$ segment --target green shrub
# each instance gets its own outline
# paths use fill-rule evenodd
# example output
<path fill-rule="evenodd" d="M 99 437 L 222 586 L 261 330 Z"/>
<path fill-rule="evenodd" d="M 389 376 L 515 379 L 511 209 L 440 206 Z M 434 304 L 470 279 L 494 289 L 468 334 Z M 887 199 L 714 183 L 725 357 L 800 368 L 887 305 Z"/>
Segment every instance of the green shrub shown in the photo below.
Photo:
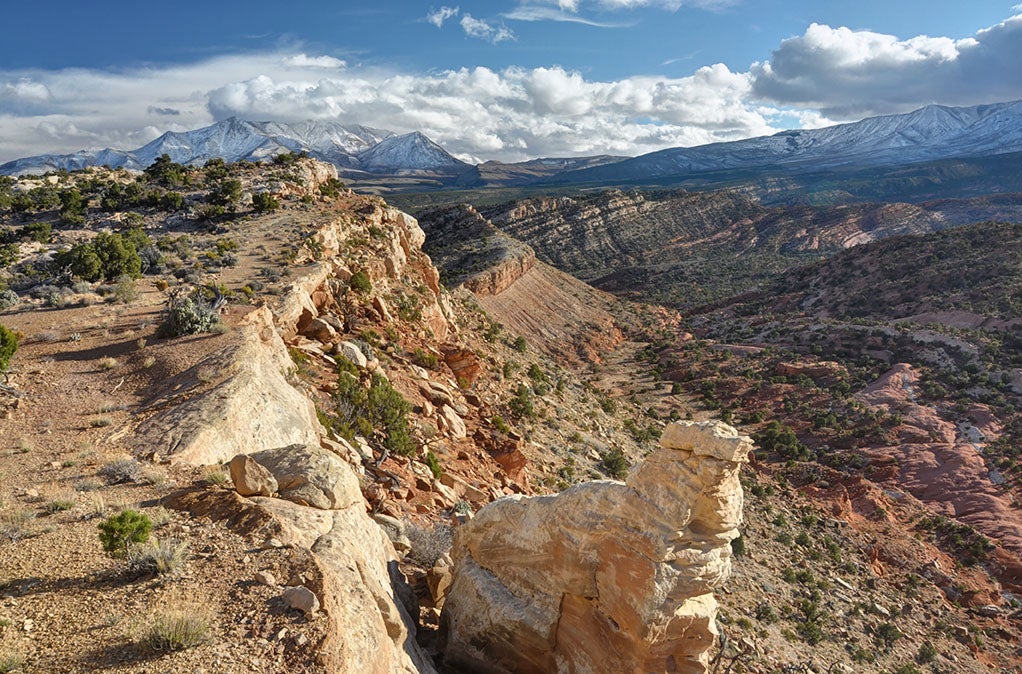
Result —
<path fill-rule="evenodd" d="M 439 363 L 439 359 L 437 355 L 427 352 L 420 348 L 417 348 L 412 355 L 412 359 L 415 364 L 427 369 L 435 369 Z"/>
<path fill-rule="evenodd" d="M 152 528 L 152 523 L 148 516 L 133 510 L 126 510 L 121 513 L 110 517 L 98 525 L 100 532 L 99 537 L 104 550 L 113 557 L 126 555 L 129 545 L 147 542 Z"/>
<path fill-rule="evenodd" d="M 533 393 L 530 387 L 524 384 L 520 384 L 517 389 L 514 395 L 508 402 L 508 409 L 511 416 L 516 419 L 535 419 L 537 415 L 533 403 Z"/>
<path fill-rule="evenodd" d="M 319 190 L 322 195 L 329 198 L 336 198 L 340 195 L 340 191 L 345 188 L 344 183 L 335 178 L 330 178 L 319 186 Z"/>
<path fill-rule="evenodd" d="M 15 291 L 8 289 L 2 289 L 0 292 L 0 311 L 4 311 L 13 307 L 19 303 L 20 299 Z"/>
<path fill-rule="evenodd" d="M 16 262 L 19 254 L 19 248 L 16 244 L 10 243 L 0 243 L 0 267 L 6 267 Z"/>
<path fill-rule="evenodd" d="M 44 222 L 36 222 L 25 225 L 19 229 L 18 236 L 23 238 L 27 238 L 40 243 L 48 243 L 52 234 L 52 227 L 50 223 Z"/>
<path fill-rule="evenodd" d="M 916 658 L 917 662 L 924 664 L 932 662 L 937 656 L 938 652 L 931 642 L 926 641 L 919 647 Z"/>
<path fill-rule="evenodd" d="M 428 451 L 426 457 L 426 464 L 430 469 L 435 478 L 439 480 L 443 473 L 441 464 L 440 464 L 439 460 L 432 451 Z"/>
<path fill-rule="evenodd" d="M 801 460 L 810 460 L 814 454 L 807 446 L 800 442 L 791 429 L 774 420 L 761 432 L 753 434 L 753 439 L 760 448 L 769 452 L 776 452 L 786 459 Z"/>
<path fill-rule="evenodd" d="M 500 432 L 505 434 L 509 433 L 511 429 L 503 417 L 499 415 L 494 415 L 490 420 L 491 424 Z"/>
<path fill-rule="evenodd" d="M 66 268 L 77 277 L 90 282 L 115 279 L 121 276 L 136 278 L 141 275 L 142 260 L 137 251 L 135 241 L 149 241 L 144 233 L 138 234 L 139 230 L 130 230 L 123 236 L 118 233 L 100 233 L 90 242 L 84 242 L 58 254 L 55 259 L 55 263 L 58 268 Z"/>
<path fill-rule="evenodd" d="M 516 351 L 520 353 L 525 353 L 528 348 L 527 342 L 524 337 L 518 335 L 512 344 L 512 348 Z"/>
<path fill-rule="evenodd" d="M 733 555 L 737 557 L 742 557 L 745 553 L 745 541 L 744 536 L 739 535 L 738 537 L 731 540 L 731 547 Z"/>
<path fill-rule="evenodd" d="M 350 279 L 348 284 L 351 289 L 359 293 L 364 294 L 369 293 L 372 289 L 372 283 L 367 273 L 363 271 L 359 271 L 354 273 Z"/>
<path fill-rule="evenodd" d="M 320 420 L 323 425 L 349 441 L 357 434 L 370 438 L 391 452 L 404 456 L 410 456 L 416 451 L 416 445 L 408 424 L 407 415 L 411 410 L 411 405 L 382 376 L 374 375 L 370 386 L 367 390 L 354 375 L 348 372 L 341 372 L 338 377 L 338 388 L 334 395 L 334 415 L 323 415 Z"/>
<path fill-rule="evenodd" d="M 72 188 L 60 192 L 60 201 L 61 205 L 60 214 L 61 221 L 66 224 L 73 225 L 79 225 L 85 222 L 86 205 L 82 195 L 76 188 Z"/>
<path fill-rule="evenodd" d="M 261 192 L 252 195 L 252 205 L 254 210 L 259 213 L 264 213 L 273 211 L 279 209 L 281 205 L 279 200 L 272 194 L 268 192 Z"/>
<path fill-rule="evenodd" d="M 163 184 L 169 186 L 176 186 L 185 183 L 185 173 L 186 169 L 183 165 L 173 162 L 169 154 L 164 153 L 159 157 L 148 167 L 144 171 L 144 175 L 149 181 Z"/>
<path fill-rule="evenodd" d="M 627 476 L 628 470 L 628 462 L 622 451 L 618 448 L 613 448 L 604 455 L 600 464 L 604 471 L 610 476 L 615 479 L 623 480 Z"/>
<path fill-rule="evenodd" d="M 242 192 L 242 185 L 239 179 L 225 179 L 217 183 L 209 192 L 206 197 L 209 204 L 223 207 L 225 211 L 234 212 L 241 200 Z"/>
<path fill-rule="evenodd" d="M 877 646 L 884 649 L 885 651 L 889 651 L 895 642 L 904 635 L 895 624 L 885 622 L 878 625 L 874 633 L 874 641 Z"/>
<path fill-rule="evenodd" d="M 171 298 L 168 303 L 163 322 L 158 331 L 160 337 L 175 337 L 185 335 L 215 332 L 223 327 L 218 312 L 207 305 L 188 297 L 183 298 Z"/>
<path fill-rule="evenodd" d="M 7 372 L 9 368 L 10 362 L 18 348 L 18 339 L 14 332 L 0 324 L 0 373 Z"/>

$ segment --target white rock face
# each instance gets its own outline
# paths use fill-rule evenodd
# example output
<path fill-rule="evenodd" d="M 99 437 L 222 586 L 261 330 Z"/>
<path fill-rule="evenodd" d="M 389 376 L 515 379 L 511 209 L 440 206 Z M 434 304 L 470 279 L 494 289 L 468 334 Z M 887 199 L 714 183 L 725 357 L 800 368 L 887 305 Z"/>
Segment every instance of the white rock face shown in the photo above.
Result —
<path fill-rule="evenodd" d="M 311 401 L 288 384 L 283 374 L 291 364 L 285 345 L 273 326 L 269 309 L 262 308 L 248 314 L 236 328 L 238 338 L 231 344 L 177 377 L 184 387 L 192 385 L 203 390 L 197 395 L 187 397 L 181 396 L 182 389 L 169 388 L 168 394 L 151 402 L 151 407 L 160 411 L 144 420 L 135 433 L 137 446 L 142 450 L 159 447 L 159 453 L 175 463 L 206 465 L 226 462 L 238 454 L 296 444 L 318 444 L 315 410 Z M 203 386 L 194 373 L 201 370 L 219 373 L 222 378 L 212 387 Z"/>
<path fill-rule="evenodd" d="M 534 672 L 583 673 L 704 672 L 715 633 L 716 602 L 711 592 L 730 575 L 730 541 L 738 535 L 743 499 L 738 473 L 753 443 L 726 424 L 684 422 L 667 427 L 658 450 L 634 471 L 625 483 L 603 481 L 580 484 L 554 496 L 535 497 L 509 496 L 484 507 L 455 534 L 453 580 L 444 604 L 442 623 L 447 635 L 446 661 L 467 671 L 495 674 Z"/>

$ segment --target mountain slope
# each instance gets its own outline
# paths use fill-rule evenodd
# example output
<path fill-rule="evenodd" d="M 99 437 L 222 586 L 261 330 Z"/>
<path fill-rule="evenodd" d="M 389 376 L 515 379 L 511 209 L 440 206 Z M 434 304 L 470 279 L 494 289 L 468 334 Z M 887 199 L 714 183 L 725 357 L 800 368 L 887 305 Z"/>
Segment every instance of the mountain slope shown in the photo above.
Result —
<path fill-rule="evenodd" d="M 609 165 L 560 174 L 546 181 L 555 183 L 600 183 L 647 180 L 724 170 L 782 168 L 788 171 L 814 171 L 845 166 L 866 167 L 891 166 L 954 157 L 965 157 L 1022 151 L 1022 100 L 1006 103 L 960 108 L 933 105 L 905 114 L 868 118 L 858 122 L 819 129 L 785 131 L 772 136 L 686 148 L 667 149 Z"/>
<path fill-rule="evenodd" d="M 470 169 L 471 165 L 456 159 L 437 144 L 418 131 L 403 135 L 389 137 L 362 152 L 358 156 L 360 169 L 372 172 L 383 172 L 413 170 L 448 172 L 456 172 Z"/>

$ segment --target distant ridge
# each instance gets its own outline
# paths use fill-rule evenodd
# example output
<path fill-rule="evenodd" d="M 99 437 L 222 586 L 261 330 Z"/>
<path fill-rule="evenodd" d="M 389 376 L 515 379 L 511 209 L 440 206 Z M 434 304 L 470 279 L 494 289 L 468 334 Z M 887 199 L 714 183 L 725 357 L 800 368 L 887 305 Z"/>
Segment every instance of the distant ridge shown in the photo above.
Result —
<path fill-rule="evenodd" d="M 419 171 L 465 171 L 471 166 L 453 157 L 419 132 L 398 137 L 394 132 L 357 125 L 348 126 L 328 121 L 309 121 L 290 124 L 274 122 L 252 122 L 234 117 L 188 132 L 167 132 L 144 146 L 130 151 L 115 150 L 83 151 L 67 155 L 43 155 L 20 159 L 0 165 L 0 174 L 16 175 L 40 173 L 56 170 L 73 170 L 95 165 L 108 165 L 114 168 L 144 169 L 164 153 L 180 164 L 200 164 L 216 156 L 230 161 L 268 159 L 285 152 L 304 151 L 316 158 L 333 163 L 340 168 L 370 172 Z"/>
<path fill-rule="evenodd" d="M 517 186 L 668 184 L 693 180 L 693 186 L 750 181 L 775 175 L 825 176 L 825 172 L 880 169 L 952 159 L 990 158 L 1022 152 L 1022 100 L 970 107 L 928 106 L 906 114 L 884 116 L 818 129 L 784 131 L 771 136 L 685 148 L 673 148 L 630 158 L 607 156 L 535 159 L 516 163 L 490 161 L 474 166 L 460 160 L 420 132 L 399 135 L 391 131 L 327 121 L 288 123 L 247 121 L 233 117 L 193 131 L 167 133 L 135 150 L 102 149 L 63 155 L 43 155 L 16 160 L 0 165 L 0 174 L 17 175 L 79 169 L 94 165 L 143 169 L 164 153 L 179 163 L 200 164 L 216 156 L 229 161 L 267 159 L 284 152 L 301 151 L 337 166 L 343 177 L 384 191 Z"/>
<path fill-rule="evenodd" d="M 928 106 L 906 114 L 883 116 L 819 129 L 783 131 L 774 135 L 687 148 L 673 148 L 643 155 L 612 164 L 561 173 L 545 179 L 543 183 L 615 183 L 676 178 L 721 171 L 738 170 L 761 173 L 771 169 L 782 169 L 787 173 L 807 172 L 845 167 L 862 168 L 892 166 L 958 157 L 988 156 L 1022 151 L 1022 100 L 1004 103 L 967 107 Z"/>

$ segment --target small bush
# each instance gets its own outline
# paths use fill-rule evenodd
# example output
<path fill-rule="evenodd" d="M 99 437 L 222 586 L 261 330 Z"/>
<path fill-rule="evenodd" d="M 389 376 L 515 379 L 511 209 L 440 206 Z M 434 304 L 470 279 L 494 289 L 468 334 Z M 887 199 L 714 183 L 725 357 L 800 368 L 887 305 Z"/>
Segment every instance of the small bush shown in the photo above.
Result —
<path fill-rule="evenodd" d="M 349 281 L 349 287 L 356 292 L 363 294 L 369 293 L 372 289 L 372 283 L 367 273 L 363 271 L 358 271 L 353 274 Z"/>
<path fill-rule="evenodd" d="M 622 451 L 618 448 L 613 448 L 604 455 L 600 464 L 603 470 L 611 477 L 615 479 L 622 480 L 627 476 L 628 470 L 628 462 Z"/>
<path fill-rule="evenodd" d="M 177 603 L 156 611 L 151 623 L 142 635 L 142 644 L 151 651 L 164 652 L 187 649 L 203 643 L 208 637 L 211 622 L 207 611 L 199 606 L 181 603 Z"/>
<path fill-rule="evenodd" d="M 426 463 L 429 468 L 436 479 L 440 479 L 443 473 L 441 464 L 440 464 L 439 460 L 432 451 L 428 451 L 426 457 Z"/>
<path fill-rule="evenodd" d="M 129 549 L 127 553 L 128 568 L 131 572 L 138 575 L 171 575 L 179 573 L 183 568 L 187 560 L 188 543 L 175 539 L 168 539 L 163 541 L 150 542 L 143 546 L 135 546 Z"/>
<path fill-rule="evenodd" d="M 745 541 L 744 536 L 741 535 L 731 541 L 731 547 L 733 555 L 737 557 L 742 557 L 745 553 Z"/>
<path fill-rule="evenodd" d="M 0 373 L 8 372 L 11 361 L 18 348 L 18 339 L 14 332 L 0 324 Z"/>
<path fill-rule="evenodd" d="M 15 291 L 9 289 L 0 290 L 0 311 L 5 311 L 15 306 L 19 303 L 20 299 Z"/>
<path fill-rule="evenodd" d="M 407 558 L 426 569 L 432 568 L 440 558 L 450 550 L 453 542 L 453 530 L 451 526 L 446 524 L 438 524 L 431 526 L 421 526 L 409 523 L 405 531 L 411 545 Z"/>
<path fill-rule="evenodd" d="M 491 417 L 490 421 L 494 428 L 501 433 L 507 434 L 511 431 L 510 427 L 504 419 L 504 418 L 499 415 L 494 415 L 496 416 Z"/>
<path fill-rule="evenodd" d="M 25 663 L 24 657 L 18 654 L 10 654 L 6 655 L 0 656 L 0 674 L 5 674 L 23 671 L 24 661 Z"/>
<path fill-rule="evenodd" d="M 413 354 L 412 359 L 415 364 L 427 369 L 435 369 L 439 363 L 439 359 L 437 355 L 427 352 L 420 348 L 417 348 Z"/>
<path fill-rule="evenodd" d="M 105 551 L 112 556 L 125 556 L 130 545 L 145 542 L 148 538 L 152 528 L 152 523 L 148 516 L 133 510 L 127 510 L 119 514 L 110 517 L 98 525 L 100 532 L 99 537 Z"/>
<path fill-rule="evenodd" d="M 209 306 L 201 302 L 196 301 L 189 297 L 183 298 L 172 298 L 168 303 L 164 319 L 158 332 L 161 337 L 176 337 L 185 335 L 214 332 L 219 330 L 222 326 L 219 314 Z"/>
<path fill-rule="evenodd" d="M 142 466 L 137 460 L 130 458 L 125 458 L 112 461 L 105 464 L 98 470 L 98 475 L 102 478 L 109 484 L 116 484 L 133 482 L 137 482 L 141 480 L 143 476 Z"/>
<path fill-rule="evenodd" d="M 345 189 L 344 183 L 335 178 L 330 178 L 319 186 L 319 190 L 322 195 L 329 198 L 335 198 L 340 196 L 340 190 Z"/>
<path fill-rule="evenodd" d="M 259 213 L 271 212 L 280 208 L 280 201 L 272 194 L 268 192 L 261 192 L 252 195 L 252 205 L 254 210 Z"/>
<path fill-rule="evenodd" d="M 902 632 L 892 623 L 885 622 L 878 625 L 874 633 L 874 641 L 877 646 L 882 648 L 886 651 L 889 651 L 895 642 L 903 636 Z"/>
<path fill-rule="evenodd" d="M 512 348 L 516 351 L 520 353 L 524 353 L 528 350 L 528 346 L 527 342 L 524 337 L 518 335 L 512 344 Z"/>
<path fill-rule="evenodd" d="M 917 662 L 924 664 L 930 663 L 936 658 L 938 651 L 931 642 L 926 641 L 919 647 L 916 658 Z"/>

